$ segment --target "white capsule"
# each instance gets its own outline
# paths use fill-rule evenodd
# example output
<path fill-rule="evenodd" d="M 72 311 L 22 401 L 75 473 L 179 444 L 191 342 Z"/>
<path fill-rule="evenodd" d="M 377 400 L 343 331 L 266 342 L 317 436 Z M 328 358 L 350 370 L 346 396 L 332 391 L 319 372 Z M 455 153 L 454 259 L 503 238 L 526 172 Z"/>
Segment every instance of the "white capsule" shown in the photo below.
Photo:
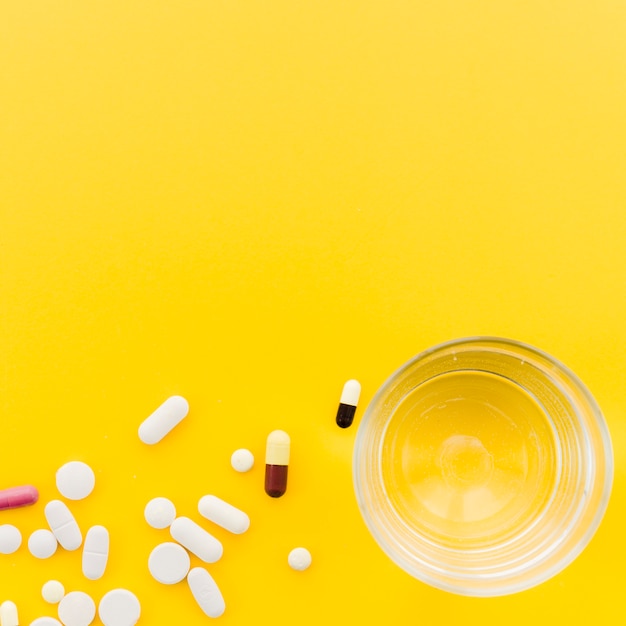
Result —
<path fill-rule="evenodd" d="M 82 560 L 82 570 L 85 577 L 90 580 L 96 580 L 102 577 L 105 571 L 109 553 L 109 532 L 104 526 L 92 526 L 87 533 L 83 547 Z"/>
<path fill-rule="evenodd" d="M 48 503 L 44 510 L 44 514 L 52 532 L 60 545 L 65 549 L 69 551 L 77 550 L 80 546 L 82 542 L 82 534 L 76 521 L 69 509 L 62 501 L 54 500 Z"/>
<path fill-rule="evenodd" d="M 33 556 L 39 559 L 46 559 L 54 555 L 58 547 L 58 543 L 54 535 L 50 530 L 44 529 L 40 529 L 33 532 L 30 536 L 28 542 L 28 549 Z"/>
<path fill-rule="evenodd" d="M 219 560 L 223 553 L 223 547 L 221 543 L 207 531 L 192 520 L 186 517 L 177 517 L 170 527 L 170 533 L 173 539 L 174 539 L 203 561 L 207 563 L 213 563 Z"/>
<path fill-rule="evenodd" d="M 148 502 L 144 510 L 144 516 L 147 523 L 152 527 L 156 529 L 163 529 L 169 527 L 176 517 L 176 509 L 174 504 L 169 499 L 162 497 L 157 497 Z"/>
<path fill-rule="evenodd" d="M 233 452 L 231 456 L 231 466 L 237 471 L 242 473 L 247 472 L 253 467 L 254 463 L 254 456 L 250 450 L 244 449 L 238 449 Z"/>
<path fill-rule="evenodd" d="M 65 590 L 63 584 L 58 581 L 54 580 L 49 580 L 43 585 L 42 590 L 42 596 L 45 601 L 51 604 L 57 604 L 61 601 L 65 594 Z"/>
<path fill-rule="evenodd" d="M 198 505 L 199 512 L 202 516 L 234 534 L 240 534 L 245 532 L 250 527 L 250 520 L 247 514 L 214 495 L 206 495 L 201 498 Z"/>
<path fill-rule="evenodd" d="M 189 410 L 189 406 L 187 400 L 180 396 L 172 396 L 161 405 L 147 418 L 141 424 L 138 431 L 139 437 L 142 442 L 151 445 L 158 443 L 164 437 L 177 425 L 185 418 Z"/>
<path fill-rule="evenodd" d="M 19 626 L 18 614 L 16 605 L 11 601 L 4 601 L 0 607 L 0 626 Z"/>
<path fill-rule="evenodd" d="M 12 554 L 18 550 L 22 543 L 22 535 L 18 528 L 9 524 L 0 525 L 0 554 Z"/>
<path fill-rule="evenodd" d="M 89 626 L 94 620 L 96 613 L 96 606 L 94 601 L 88 594 L 78 591 L 73 591 L 64 596 L 58 606 L 58 615 L 61 622 L 66 626 Z"/>
<path fill-rule="evenodd" d="M 157 581 L 163 584 L 175 584 L 183 580 L 189 571 L 190 567 L 190 558 L 188 553 L 181 545 L 171 542 L 165 542 L 155 547 L 150 554 L 148 561 L 148 567 L 151 574 Z"/>
<path fill-rule="evenodd" d="M 105 626 L 134 626 L 140 618 L 141 608 L 139 601 L 133 593 L 125 589 L 115 589 L 104 595 L 99 605 L 98 612 L 100 619 Z"/>
<path fill-rule="evenodd" d="M 288 556 L 288 563 L 291 568 L 297 571 L 304 571 L 312 564 L 312 558 L 310 552 L 305 548 L 300 547 L 292 549 Z"/>
<path fill-rule="evenodd" d="M 55 618 L 46 616 L 47 617 L 42 617 L 38 618 L 31 622 L 30 626 L 62 626 L 62 623 Z"/>
<path fill-rule="evenodd" d="M 207 570 L 200 567 L 196 567 L 191 570 L 187 577 L 188 584 L 193 595 L 196 601 L 202 610 L 208 617 L 215 618 L 219 617 L 225 612 L 225 603 L 222 594 L 214 580 Z"/>
<path fill-rule="evenodd" d="M 90 495 L 94 488 L 95 484 L 95 475 L 91 467 L 84 463 L 79 461 L 73 461 L 65 464 L 56 472 L 56 483 L 58 491 L 66 498 L 72 500 L 80 500 L 85 498 Z"/>

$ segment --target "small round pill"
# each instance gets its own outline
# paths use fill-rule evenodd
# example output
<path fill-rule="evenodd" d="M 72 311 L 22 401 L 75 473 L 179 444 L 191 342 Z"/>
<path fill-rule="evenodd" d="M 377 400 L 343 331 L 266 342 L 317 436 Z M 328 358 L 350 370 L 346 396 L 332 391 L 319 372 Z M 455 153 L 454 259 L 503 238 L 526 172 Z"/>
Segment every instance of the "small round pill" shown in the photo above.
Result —
<path fill-rule="evenodd" d="M 58 604 L 63 598 L 65 594 L 65 589 L 62 583 L 56 580 L 49 580 L 43 585 L 42 590 L 42 596 L 45 601 L 51 604 Z"/>
<path fill-rule="evenodd" d="M 58 615 L 61 622 L 66 626 L 89 626 L 94 620 L 96 613 L 96 606 L 94 601 L 88 594 L 78 591 L 73 591 L 64 596 L 58 606 Z"/>
<path fill-rule="evenodd" d="M 31 622 L 30 626 L 62 626 L 61 622 L 54 618 L 46 616 L 47 617 L 42 617 L 38 618 Z"/>
<path fill-rule="evenodd" d="M 306 548 L 300 547 L 296 547 L 288 554 L 288 563 L 291 568 L 297 571 L 302 571 L 307 569 L 312 564 L 312 558 L 310 552 Z"/>
<path fill-rule="evenodd" d="M 33 532 L 30 536 L 28 542 L 28 549 L 33 556 L 39 559 L 46 559 L 54 555 L 58 547 L 58 543 L 54 535 L 50 530 L 44 529 L 40 529 Z"/>
<path fill-rule="evenodd" d="M 169 499 L 162 497 L 156 497 L 148 502 L 144 510 L 144 516 L 147 523 L 152 527 L 156 529 L 163 529 L 169 527 L 176 517 L 176 509 L 174 504 Z"/>
<path fill-rule="evenodd" d="M 18 528 L 9 524 L 0 525 L 0 554 L 12 554 L 18 550 L 22 542 L 22 536 Z"/>
<path fill-rule="evenodd" d="M 254 456 L 250 450 L 241 448 L 233 452 L 231 456 L 231 465 L 233 469 L 239 472 L 247 472 L 252 469 L 254 462 Z"/>
<path fill-rule="evenodd" d="M 100 602 L 98 612 L 100 619 L 105 626 L 134 626 L 140 618 L 141 608 L 139 601 L 133 593 L 125 589 L 115 589 L 107 593 Z"/>
<path fill-rule="evenodd" d="M 62 466 L 56 473 L 56 483 L 58 491 L 66 498 L 72 500 L 80 500 L 85 498 L 90 495 L 94 488 L 95 484 L 95 475 L 92 469 L 85 463 L 78 461 L 72 461 Z"/>
<path fill-rule="evenodd" d="M 157 581 L 163 584 L 175 584 L 183 580 L 188 574 L 190 567 L 190 557 L 188 553 L 181 545 L 171 542 L 165 542 L 155 547 L 150 554 L 148 562 L 148 567 L 151 574 Z"/>

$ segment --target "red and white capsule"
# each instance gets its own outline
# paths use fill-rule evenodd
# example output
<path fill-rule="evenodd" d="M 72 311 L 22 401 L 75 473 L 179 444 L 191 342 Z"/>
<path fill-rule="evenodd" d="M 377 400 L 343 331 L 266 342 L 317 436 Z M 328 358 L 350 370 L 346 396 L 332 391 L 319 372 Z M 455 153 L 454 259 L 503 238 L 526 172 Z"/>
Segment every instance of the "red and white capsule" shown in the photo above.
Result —
<path fill-rule="evenodd" d="M 287 486 L 287 477 L 290 453 L 290 438 L 288 434 L 281 430 L 275 430 L 268 435 L 266 447 L 265 491 L 271 497 L 281 497 L 286 492 Z"/>

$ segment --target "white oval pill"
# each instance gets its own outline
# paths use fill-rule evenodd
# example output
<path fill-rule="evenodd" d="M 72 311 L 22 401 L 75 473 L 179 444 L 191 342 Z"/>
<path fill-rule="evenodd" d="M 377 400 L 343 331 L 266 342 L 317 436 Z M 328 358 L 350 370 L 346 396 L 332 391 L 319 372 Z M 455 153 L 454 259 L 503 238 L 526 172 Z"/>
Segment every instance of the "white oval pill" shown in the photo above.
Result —
<path fill-rule="evenodd" d="M 54 555 L 58 547 L 58 543 L 54 535 L 50 530 L 44 529 L 40 529 L 33 532 L 30 536 L 28 542 L 28 549 L 33 556 L 39 559 L 46 559 Z"/>
<path fill-rule="evenodd" d="M 85 498 L 90 495 L 94 488 L 95 484 L 95 475 L 92 469 L 85 463 L 78 461 L 73 461 L 65 464 L 56 472 L 56 483 L 58 491 L 66 498 L 72 500 L 80 500 Z"/>
<path fill-rule="evenodd" d="M 169 527 L 176 517 L 176 509 L 174 504 L 169 499 L 162 497 L 156 497 L 148 502 L 144 510 L 144 516 L 147 523 L 152 527 L 158 529 L 163 529 Z"/>
<path fill-rule="evenodd" d="M 54 580 L 50 580 L 45 583 L 42 588 L 42 596 L 45 601 L 51 604 L 55 604 L 59 603 L 65 594 L 65 590 L 63 584 L 58 581 Z"/>
<path fill-rule="evenodd" d="M 222 554 L 224 550 L 221 543 L 214 536 L 188 517 L 177 517 L 172 523 L 170 527 L 170 535 L 177 541 L 200 559 L 206 563 L 214 563 L 222 558 Z"/>
<path fill-rule="evenodd" d="M 75 519 L 65 503 L 58 500 L 54 500 L 45 505 L 44 514 L 52 532 L 60 545 L 66 550 L 71 551 L 78 549 L 82 542 L 82 534 Z"/>
<path fill-rule="evenodd" d="M 152 576 L 159 582 L 166 584 L 175 584 L 183 580 L 189 571 L 190 565 L 190 558 L 188 553 L 181 545 L 171 542 L 168 542 L 157 545 L 152 551 L 149 557 L 148 564 L 149 570 Z"/>
<path fill-rule="evenodd" d="M 0 607 L 0 626 L 19 626 L 18 614 L 16 605 L 11 601 L 4 601 Z"/>
<path fill-rule="evenodd" d="M 141 608 L 139 601 L 133 593 L 125 589 L 115 589 L 107 593 L 100 602 L 98 612 L 100 619 L 105 626 L 134 626 L 140 618 Z"/>
<path fill-rule="evenodd" d="M 31 622 L 30 626 L 62 626 L 61 622 L 54 618 L 46 616 L 47 617 L 42 617 L 38 618 Z"/>
<path fill-rule="evenodd" d="M 212 618 L 220 617 L 225 612 L 225 603 L 222 595 L 217 585 L 212 577 L 206 569 L 199 567 L 195 567 L 189 573 L 187 579 L 191 592 L 199 606 L 206 615 Z"/>
<path fill-rule="evenodd" d="M 207 531 L 192 520 L 186 517 L 177 517 L 170 527 L 170 533 L 173 539 L 174 539 L 203 561 L 207 563 L 213 563 L 219 560 L 223 553 L 223 547 L 221 543 Z"/>
<path fill-rule="evenodd" d="M 312 564 L 312 558 L 310 552 L 306 548 L 300 547 L 296 547 L 288 554 L 288 563 L 291 568 L 297 571 L 304 571 Z"/>
<path fill-rule="evenodd" d="M 187 400 L 181 396 L 173 396 L 169 398 L 160 406 L 147 418 L 143 421 L 139 428 L 138 432 L 140 440 L 147 444 L 152 445 L 157 443 L 185 418 L 189 410 L 189 406 Z"/>
<path fill-rule="evenodd" d="M 96 580 L 102 577 L 105 571 L 109 553 L 109 532 L 104 526 L 94 526 L 87 532 L 83 548 L 82 561 L 82 570 L 85 577 L 91 580 Z"/>
<path fill-rule="evenodd" d="M 9 524 L 0 525 L 0 554 L 12 554 L 18 550 L 22 542 L 22 535 L 18 528 Z"/>
<path fill-rule="evenodd" d="M 64 596 L 58 607 L 58 615 L 61 622 L 66 626 L 89 626 L 94 620 L 96 613 L 96 606 L 94 601 L 88 594 L 78 591 L 73 591 Z"/>
<path fill-rule="evenodd" d="M 236 471 L 241 472 L 247 472 L 253 467 L 254 463 L 254 457 L 251 451 L 246 449 L 238 449 L 233 452 L 231 456 L 231 465 Z"/>
<path fill-rule="evenodd" d="M 240 534 L 245 532 L 250 526 L 250 520 L 247 514 L 214 495 L 205 495 L 200 500 L 198 506 L 199 513 L 204 517 L 209 520 L 234 534 Z"/>

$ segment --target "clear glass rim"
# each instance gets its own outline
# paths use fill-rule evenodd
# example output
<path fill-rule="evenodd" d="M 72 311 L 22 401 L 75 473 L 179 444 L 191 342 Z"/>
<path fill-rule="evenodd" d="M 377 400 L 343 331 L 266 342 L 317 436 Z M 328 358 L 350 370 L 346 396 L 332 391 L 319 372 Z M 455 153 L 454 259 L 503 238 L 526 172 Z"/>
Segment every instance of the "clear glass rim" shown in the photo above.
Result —
<path fill-rule="evenodd" d="M 564 569 L 583 551 L 599 527 L 609 502 L 613 482 L 614 462 L 611 440 L 607 424 L 595 399 L 582 381 L 570 368 L 548 353 L 524 342 L 495 336 L 472 336 L 450 340 L 433 346 L 421 352 L 394 371 L 383 383 L 373 397 L 362 418 L 355 440 L 352 469 L 354 487 L 358 505 L 363 519 L 370 532 L 383 551 L 400 567 L 415 578 L 432 586 L 455 594 L 478 597 L 492 597 L 519 592 L 544 582 Z M 363 461 L 362 453 L 369 423 L 372 419 L 372 412 L 406 370 L 435 353 L 445 351 L 458 346 L 470 346 L 490 343 L 496 346 L 529 352 L 555 366 L 572 384 L 588 404 L 601 444 L 598 448 L 603 450 L 604 476 L 601 487 L 601 495 L 592 518 L 576 543 L 554 565 L 539 570 L 535 574 L 518 581 L 499 580 L 495 577 L 489 580 L 483 579 L 483 585 L 463 585 L 460 577 L 450 582 L 429 574 L 428 567 L 420 567 L 400 553 L 381 536 L 371 518 L 365 502 L 363 480 L 360 474 Z M 472 576 L 467 576 L 468 581 L 473 580 Z M 429 567 L 434 572 L 436 568 Z"/>

